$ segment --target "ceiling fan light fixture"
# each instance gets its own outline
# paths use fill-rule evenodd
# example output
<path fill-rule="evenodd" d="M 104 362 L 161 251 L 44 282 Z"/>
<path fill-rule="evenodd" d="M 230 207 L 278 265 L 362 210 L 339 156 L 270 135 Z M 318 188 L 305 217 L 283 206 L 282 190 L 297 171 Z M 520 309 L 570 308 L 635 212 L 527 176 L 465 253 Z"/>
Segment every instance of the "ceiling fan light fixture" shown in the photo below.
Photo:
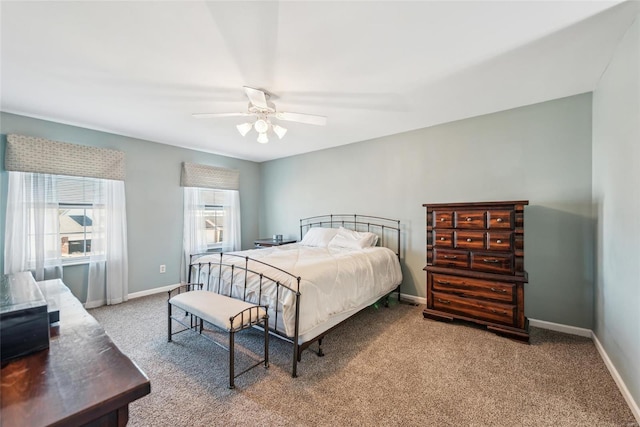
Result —
<path fill-rule="evenodd" d="M 195 113 L 191 116 L 198 118 L 225 117 L 252 117 L 252 121 L 236 125 L 239 133 L 244 137 L 253 128 L 258 134 L 258 142 L 263 144 L 268 142 L 268 133 L 271 129 L 280 140 L 286 135 L 287 129 L 281 126 L 272 124 L 270 120 L 272 118 L 284 121 L 295 122 L 320 126 L 326 125 L 327 117 L 310 114 L 277 111 L 273 102 L 268 101 L 270 94 L 263 90 L 244 86 L 245 93 L 249 100 L 248 108 L 246 112 L 206 113 Z"/>
<path fill-rule="evenodd" d="M 257 140 L 257 142 L 264 144 L 268 143 L 268 138 L 266 133 L 265 132 L 261 132 L 258 137 Z"/>
<path fill-rule="evenodd" d="M 261 118 L 257 120 L 256 121 L 253 126 L 254 126 L 255 130 L 260 134 L 262 134 L 266 133 L 269 127 L 269 125 L 265 119 Z"/>
<path fill-rule="evenodd" d="M 239 132 L 243 137 L 250 131 L 253 126 L 253 124 L 248 122 L 246 123 L 245 123 L 237 125 L 237 128 Z"/>
<path fill-rule="evenodd" d="M 273 125 L 272 128 L 274 132 L 279 137 L 277 138 L 282 139 L 285 135 L 287 133 L 287 129 L 278 125 Z"/>

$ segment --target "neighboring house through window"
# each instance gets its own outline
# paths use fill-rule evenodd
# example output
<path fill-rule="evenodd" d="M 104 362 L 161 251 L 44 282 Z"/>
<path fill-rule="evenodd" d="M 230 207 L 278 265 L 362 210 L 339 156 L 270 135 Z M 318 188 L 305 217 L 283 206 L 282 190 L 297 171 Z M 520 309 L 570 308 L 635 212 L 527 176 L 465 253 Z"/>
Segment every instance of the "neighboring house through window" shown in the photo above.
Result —
<path fill-rule="evenodd" d="M 93 210 L 91 205 L 87 206 L 69 205 L 61 203 L 59 211 L 59 226 L 61 249 L 61 255 L 64 261 L 66 259 L 83 258 L 87 258 L 91 253 L 92 214 Z"/>

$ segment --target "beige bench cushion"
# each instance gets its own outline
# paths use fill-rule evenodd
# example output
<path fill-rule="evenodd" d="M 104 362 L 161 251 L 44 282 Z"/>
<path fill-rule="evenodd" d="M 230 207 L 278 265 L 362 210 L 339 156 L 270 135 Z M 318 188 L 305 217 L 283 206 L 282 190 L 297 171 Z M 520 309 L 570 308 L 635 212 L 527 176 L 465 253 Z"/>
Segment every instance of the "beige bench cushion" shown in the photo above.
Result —
<path fill-rule="evenodd" d="M 257 307 L 256 305 L 222 295 L 213 292 L 201 290 L 183 292 L 171 298 L 169 303 L 184 310 L 213 324 L 218 327 L 229 331 L 231 328 L 230 318 L 251 307 Z M 234 330 L 256 322 L 265 316 L 265 310 L 261 307 L 245 312 L 243 320 L 239 315 L 234 321 Z"/>

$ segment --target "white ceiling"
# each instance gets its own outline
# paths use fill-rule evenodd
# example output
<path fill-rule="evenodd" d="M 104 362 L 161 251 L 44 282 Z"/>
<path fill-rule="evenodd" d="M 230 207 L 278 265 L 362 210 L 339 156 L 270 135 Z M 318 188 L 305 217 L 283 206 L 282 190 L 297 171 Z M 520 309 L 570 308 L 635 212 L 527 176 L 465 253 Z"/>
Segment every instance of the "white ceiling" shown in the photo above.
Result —
<path fill-rule="evenodd" d="M 1 110 L 254 161 L 263 161 L 379 137 L 593 90 L 615 47 L 638 12 L 638 2 L 599 1 L 531 2 L 520 1 L 308 2 L 205 2 L 201 1 L 1 2 Z M 245 85 L 270 91 L 279 110 L 328 116 L 327 127 L 281 122 L 289 131 L 282 141 L 272 136 L 268 144 L 257 144 L 255 131 L 242 138 L 235 127 L 243 118 L 194 119 L 191 112 L 246 112 Z"/>

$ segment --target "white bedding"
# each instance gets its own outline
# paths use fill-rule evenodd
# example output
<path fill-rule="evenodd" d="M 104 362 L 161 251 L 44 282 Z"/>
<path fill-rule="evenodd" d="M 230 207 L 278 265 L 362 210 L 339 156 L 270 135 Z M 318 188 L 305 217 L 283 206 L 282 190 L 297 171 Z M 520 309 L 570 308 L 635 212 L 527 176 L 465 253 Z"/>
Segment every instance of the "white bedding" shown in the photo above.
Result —
<path fill-rule="evenodd" d="M 289 244 L 268 248 L 244 251 L 235 253 L 270 264 L 301 278 L 300 287 L 300 313 L 299 334 L 300 338 L 309 332 L 323 331 L 322 323 L 333 324 L 332 319 L 345 318 L 345 314 L 353 312 L 374 302 L 379 298 L 394 290 L 402 282 L 402 275 L 398 259 L 395 253 L 388 248 L 374 247 L 359 249 L 351 249 L 331 247 L 311 247 L 298 244 Z M 277 306 L 279 308 L 277 329 L 290 337 L 294 337 L 295 300 L 291 292 L 280 292 Z M 297 282 L 287 274 L 263 266 L 259 263 L 249 261 L 249 269 L 262 273 L 294 289 L 297 289 Z M 201 269 L 199 283 L 210 284 L 213 290 L 217 290 L 218 269 L 214 267 L 220 260 L 220 254 L 213 254 L 198 258 L 197 263 L 212 262 L 212 279 L 208 282 L 206 266 Z M 269 304 L 270 324 L 274 321 L 276 304 L 275 297 L 275 286 L 265 286 L 264 280 L 261 303 Z M 247 301 L 257 302 L 259 283 L 258 274 L 248 278 Z M 233 296 L 243 298 L 244 272 L 236 269 L 234 276 Z M 227 293 L 231 274 L 229 269 L 225 269 L 222 274 L 223 278 L 223 293 Z M 244 266 L 244 258 L 224 257 L 224 262 Z"/>

